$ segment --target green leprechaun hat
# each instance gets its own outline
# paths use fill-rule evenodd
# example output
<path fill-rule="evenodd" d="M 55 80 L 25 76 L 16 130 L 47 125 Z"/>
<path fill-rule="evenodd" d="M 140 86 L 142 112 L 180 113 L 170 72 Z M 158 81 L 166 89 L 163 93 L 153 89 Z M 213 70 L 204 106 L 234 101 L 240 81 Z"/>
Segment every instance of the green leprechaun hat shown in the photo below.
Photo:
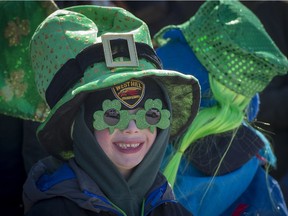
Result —
<path fill-rule="evenodd" d="M 51 109 L 48 117 L 39 127 L 37 133 L 39 140 L 51 154 L 57 157 L 68 159 L 72 150 L 71 129 L 75 114 L 89 93 L 107 88 L 137 78 L 151 77 L 164 85 L 171 100 L 172 112 L 171 136 L 179 136 L 193 120 L 198 110 L 200 95 L 198 80 L 192 76 L 173 71 L 162 70 L 160 61 L 152 48 L 152 44 L 147 25 L 141 20 L 122 8 L 112 7 L 103 7 L 88 5 L 68 8 L 64 10 L 59 10 L 50 15 L 36 30 L 31 41 L 31 56 L 33 68 L 36 74 L 36 81 L 39 92 L 42 97 L 49 105 Z"/>
<path fill-rule="evenodd" d="M 155 35 L 155 42 L 160 46 L 164 46 L 169 42 L 170 38 L 166 36 L 168 31 L 180 30 L 183 34 L 188 44 L 197 58 L 206 69 L 210 75 L 223 85 L 235 92 L 251 98 L 257 93 L 262 91 L 276 75 L 285 75 L 288 70 L 288 61 L 275 44 L 264 28 L 262 24 L 255 14 L 237 0 L 233 1 L 229 0 L 207 0 L 199 9 L 196 14 L 183 24 L 167 26 Z"/>
<path fill-rule="evenodd" d="M 51 1 L 0 1 L 0 51 L 0 113 L 15 117 L 37 121 L 43 121 L 47 116 L 49 109 L 47 105 L 37 92 L 37 89 L 34 80 L 34 74 L 30 65 L 29 44 L 31 38 L 38 25 L 50 14 L 58 9 L 56 5 Z"/>

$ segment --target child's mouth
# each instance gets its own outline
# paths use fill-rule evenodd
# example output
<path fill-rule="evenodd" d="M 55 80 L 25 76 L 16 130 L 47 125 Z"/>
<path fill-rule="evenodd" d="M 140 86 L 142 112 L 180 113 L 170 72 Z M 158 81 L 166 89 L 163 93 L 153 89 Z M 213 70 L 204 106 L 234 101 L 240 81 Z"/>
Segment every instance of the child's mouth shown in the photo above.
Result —
<path fill-rule="evenodd" d="M 138 151 L 142 148 L 143 142 L 142 143 L 138 142 L 140 143 L 114 143 L 116 147 L 120 152 L 127 153 L 134 153 Z"/>

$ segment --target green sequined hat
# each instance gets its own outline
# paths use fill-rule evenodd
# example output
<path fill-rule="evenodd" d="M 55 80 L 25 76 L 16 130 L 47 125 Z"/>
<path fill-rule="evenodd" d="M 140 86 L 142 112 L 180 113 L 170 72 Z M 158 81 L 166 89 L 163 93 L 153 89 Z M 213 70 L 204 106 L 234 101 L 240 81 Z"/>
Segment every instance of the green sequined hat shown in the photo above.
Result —
<path fill-rule="evenodd" d="M 127 81 L 133 78 L 138 79 L 150 77 L 164 85 L 171 102 L 172 110 L 171 136 L 179 136 L 193 120 L 199 107 L 200 94 L 198 81 L 192 76 L 173 71 L 162 70 L 160 61 L 153 49 L 149 31 L 147 25 L 141 20 L 122 8 L 87 5 L 68 8 L 64 10 L 59 10 L 49 16 L 37 29 L 31 40 L 31 53 L 32 65 L 36 75 L 37 87 L 42 98 L 46 100 L 51 108 L 48 118 L 39 127 L 37 133 L 39 141 L 43 144 L 50 154 L 65 159 L 69 158 L 72 149 L 71 128 L 75 114 L 89 93 L 108 88 Z"/>
<path fill-rule="evenodd" d="M 11 116 L 38 121 L 43 121 L 47 115 L 49 108 L 37 92 L 37 90 L 34 79 L 34 74 L 31 67 L 29 52 L 29 42 L 37 26 L 51 13 L 58 9 L 56 5 L 51 1 L 1 1 L 0 4 L 0 58 L 0 113 Z"/>
<path fill-rule="evenodd" d="M 155 35 L 155 41 L 161 46 L 165 45 L 168 41 L 162 36 L 168 31 L 176 28 L 181 30 L 187 42 L 201 63 L 216 80 L 231 90 L 239 94 L 249 97 L 253 97 L 257 92 L 261 92 L 269 83 L 274 76 L 287 74 L 288 68 L 288 63 L 287 59 L 281 52 L 270 37 L 257 17 L 251 11 L 238 1 L 221 0 L 215 1 L 214 0 L 205 2 L 191 19 L 181 25 L 175 26 L 167 26 Z"/>

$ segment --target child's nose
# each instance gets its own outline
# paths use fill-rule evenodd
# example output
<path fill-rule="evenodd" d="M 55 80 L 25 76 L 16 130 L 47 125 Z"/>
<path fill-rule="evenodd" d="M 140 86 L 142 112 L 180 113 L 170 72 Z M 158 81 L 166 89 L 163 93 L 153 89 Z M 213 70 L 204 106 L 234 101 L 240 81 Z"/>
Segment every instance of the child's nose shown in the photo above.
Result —
<path fill-rule="evenodd" d="M 137 133 L 139 130 L 136 124 L 136 121 L 134 120 L 130 120 L 128 125 L 126 129 L 125 128 L 123 132 L 126 133 Z"/>

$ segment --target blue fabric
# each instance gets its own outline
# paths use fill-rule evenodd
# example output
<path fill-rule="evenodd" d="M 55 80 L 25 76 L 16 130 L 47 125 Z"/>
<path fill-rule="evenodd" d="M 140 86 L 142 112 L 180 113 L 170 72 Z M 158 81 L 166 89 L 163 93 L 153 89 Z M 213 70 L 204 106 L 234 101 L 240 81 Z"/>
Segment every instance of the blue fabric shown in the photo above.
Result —
<path fill-rule="evenodd" d="M 63 164 L 63 165 L 56 170 L 56 171 L 51 174 L 45 174 L 41 176 L 38 180 L 36 184 L 37 184 L 38 189 L 42 191 L 43 192 L 48 190 L 56 184 L 65 180 L 76 178 L 75 174 L 72 170 L 68 165 L 69 164 Z"/>
<path fill-rule="evenodd" d="M 175 196 L 177 200 L 196 216 L 214 215 L 229 216 L 236 212 L 242 212 L 238 209 L 243 205 L 247 208 L 243 209 L 243 215 L 257 215 L 258 212 L 261 216 L 266 215 L 277 215 L 281 216 L 288 215 L 287 208 L 281 191 L 277 182 L 264 170 L 256 157 L 254 157 L 240 168 L 230 173 L 220 176 L 206 176 L 194 168 L 192 164 L 187 164 L 187 161 L 183 158 L 181 162 L 174 187 Z M 162 166 L 163 169 L 173 150 L 172 144 L 168 146 Z"/>
<path fill-rule="evenodd" d="M 266 160 L 265 163 L 267 162 L 272 166 L 275 168 L 276 168 L 276 165 L 277 159 L 272 149 L 269 141 L 261 132 L 250 126 L 251 130 L 253 130 L 258 137 L 262 140 L 265 146 L 259 151 L 259 155 L 265 159 Z"/>
<path fill-rule="evenodd" d="M 213 177 L 209 176 L 205 176 L 200 173 L 194 168 L 192 166 L 186 167 L 186 162 L 182 160 L 174 189 L 176 197 L 180 202 L 196 216 L 199 215 L 218 215 L 225 211 L 246 189 L 251 181 L 257 169 L 259 164 L 257 159 L 253 157 L 253 159 L 239 169 L 226 175 Z"/>
<path fill-rule="evenodd" d="M 256 117 L 259 111 L 260 100 L 258 92 L 251 100 L 249 105 L 247 109 L 247 118 L 249 122 L 252 122 Z"/>
<path fill-rule="evenodd" d="M 286 174 L 280 179 L 279 183 L 282 190 L 283 195 L 285 200 L 286 200 L 286 205 L 288 202 L 288 172 L 286 172 Z"/>
<path fill-rule="evenodd" d="M 252 181 L 247 189 L 228 209 L 222 214 L 223 216 L 230 215 L 235 212 L 235 209 L 241 205 L 247 206 L 240 215 L 251 215 L 272 216 L 270 215 L 277 216 L 287 216 L 288 214 L 286 205 L 284 201 L 282 193 L 276 180 L 275 180 L 270 176 L 266 174 L 268 173 L 259 166 L 255 175 Z"/>
<path fill-rule="evenodd" d="M 149 202 L 149 206 L 150 204 L 153 208 L 161 199 L 167 188 L 168 184 L 168 182 L 167 182 L 164 184 L 159 188 L 158 188 L 151 193 L 149 195 L 146 199 L 145 202 L 145 207 Z"/>

